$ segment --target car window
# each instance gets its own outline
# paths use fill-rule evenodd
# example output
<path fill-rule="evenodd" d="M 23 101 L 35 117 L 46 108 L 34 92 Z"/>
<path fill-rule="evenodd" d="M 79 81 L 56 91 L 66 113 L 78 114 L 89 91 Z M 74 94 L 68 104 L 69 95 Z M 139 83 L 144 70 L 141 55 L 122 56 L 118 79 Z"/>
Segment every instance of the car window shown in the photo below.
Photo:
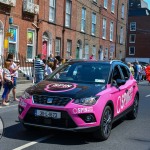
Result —
<path fill-rule="evenodd" d="M 128 68 L 124 66 L 121 65 L 120 67 L 123 74 L 125 80 L 128 80 L 130 76 L 130 72 Z"/>
<path fill-rule="evenodd" d="M 122 77 L 119 70 L 118 66 L 115 66 L 114 69 L 112 78 L 113 80 L 122 79 Z"/>
<path fill-rule="evenodd" d="M 63 66 L 59 67 L 61 68 L 56 70 L 58 71 L 53 71 L 55 72 L 51 74 L 47 80 L 67 81 L 74 82 L 82 82 L 99 83 L 106 84 L 107 82 L 110 70 L 110 64 L 105 63 L 89 62 L 70 62 L 68 63 L 67 63 Z"/>

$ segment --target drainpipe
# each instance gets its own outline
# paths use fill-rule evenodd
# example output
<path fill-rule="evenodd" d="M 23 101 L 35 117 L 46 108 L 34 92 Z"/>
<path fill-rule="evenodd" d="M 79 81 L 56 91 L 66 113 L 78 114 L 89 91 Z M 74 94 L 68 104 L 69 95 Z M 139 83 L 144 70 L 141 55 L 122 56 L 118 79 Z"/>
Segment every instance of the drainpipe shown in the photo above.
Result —
<path fill-rule="evenodd" d="M 118 0 L 117 7 L 117 14 L 116 27 L 116 35 L 115 48 L 115 57 L 116 59 L 116 55 L 117 51 L 116 53 L 117 49 L 117 43 L 118 39 L 117 35 L 118 31 L 118 16 L 119 4 L 119 0 Z"/>
<path fill-rule="evenodd" d="M 66 6 L 66 0 L 64 0 L 64 4 L 63 17 L 64 21 L 63 19 L 63 23 L 62 36 L 62 58 L 64 58 L 64 54 L 65 50 L 64 51 L 65 45 L 65 37 L 64 39 L 65 33 L 65 20 Z"/>

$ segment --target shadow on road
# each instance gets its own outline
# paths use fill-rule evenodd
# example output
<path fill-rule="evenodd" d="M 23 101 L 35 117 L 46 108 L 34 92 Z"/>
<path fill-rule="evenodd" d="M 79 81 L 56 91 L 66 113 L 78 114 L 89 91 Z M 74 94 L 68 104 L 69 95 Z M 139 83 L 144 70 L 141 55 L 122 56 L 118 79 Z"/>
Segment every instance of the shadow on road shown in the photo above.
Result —
<path fill-rule="evenodd" d="M 70 132 L 63 131 L 40 129 L 33 131 L 28 131 L 19 123 L 5 128 L 4 130 L 4 134 L 3 136 L 10 139 L 14 139 L 26 141 L 30 141 L 28 142 L 34 141 L 40 138 L 46 136 L 51 135 L 53 136 L 49 138 L 41 143 L 48 143 L 62 145 L 80 145 L 87 144 L 90 142 L 98 142 L 98 141 L 92 138 L 92 133 L 73 132 L 68 131 Z M 113 125 L 112 129 L 113 129 L 119 125 L 125 120 L 123 119 L 116 121 Z"/>

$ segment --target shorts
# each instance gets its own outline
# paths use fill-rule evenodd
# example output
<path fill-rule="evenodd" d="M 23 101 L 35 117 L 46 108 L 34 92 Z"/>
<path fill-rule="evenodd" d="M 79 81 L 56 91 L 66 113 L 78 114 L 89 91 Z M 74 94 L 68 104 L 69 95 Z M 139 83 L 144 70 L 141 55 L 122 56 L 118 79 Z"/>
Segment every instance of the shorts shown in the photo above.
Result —
<path fill-rule="evenodd" d="M 16 88 L 17 84 L 17 77 L 13 77 L 13 88 Z"/>

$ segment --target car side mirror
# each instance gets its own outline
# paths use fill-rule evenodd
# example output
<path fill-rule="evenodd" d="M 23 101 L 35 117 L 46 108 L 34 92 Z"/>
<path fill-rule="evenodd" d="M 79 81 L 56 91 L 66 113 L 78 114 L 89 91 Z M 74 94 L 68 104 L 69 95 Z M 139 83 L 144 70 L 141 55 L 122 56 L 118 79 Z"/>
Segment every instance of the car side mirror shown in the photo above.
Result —
<path fill-rule="evenodd" d="M 117 79 L 116 82 L 118 86 L 124 85 L 126 82 L 126 80 L 121 79 Z"/>

